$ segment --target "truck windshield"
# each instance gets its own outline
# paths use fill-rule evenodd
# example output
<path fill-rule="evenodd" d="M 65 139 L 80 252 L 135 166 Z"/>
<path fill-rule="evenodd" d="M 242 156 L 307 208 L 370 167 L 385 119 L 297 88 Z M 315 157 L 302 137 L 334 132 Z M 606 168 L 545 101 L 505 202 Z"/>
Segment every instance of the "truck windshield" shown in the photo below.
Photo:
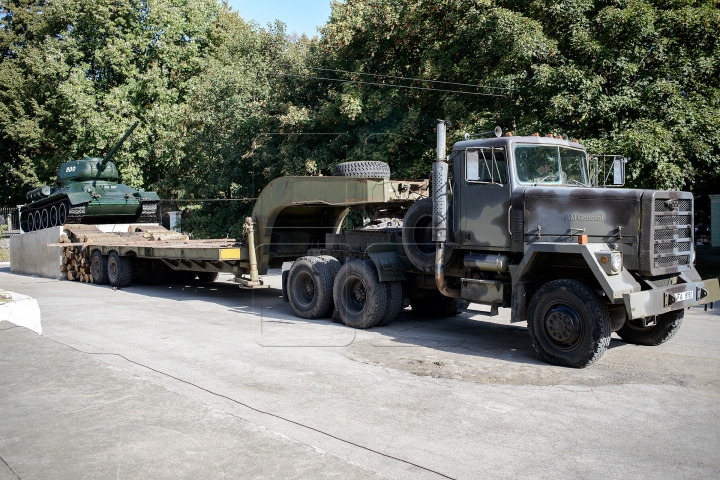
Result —
<path fill-rule="evenodd" d="M 520 183 L 562 185 L 575 185 L 590 186 L 586 155 L 585 151 L 558 146 L 542 145 L 516 145 L 514 151 L 517 178 Z"/>

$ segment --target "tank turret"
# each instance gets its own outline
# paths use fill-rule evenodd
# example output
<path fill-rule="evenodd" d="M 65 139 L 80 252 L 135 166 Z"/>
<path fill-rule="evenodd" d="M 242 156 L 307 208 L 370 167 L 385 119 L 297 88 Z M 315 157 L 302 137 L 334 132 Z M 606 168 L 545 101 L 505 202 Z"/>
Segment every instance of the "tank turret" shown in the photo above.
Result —
<path fill-rule="evenodd" d="M 119 172 L 116 166 L 111 160 L 139 123 L 135 122 L 104 157 L 88 157 L 78 160 L 62 163 L 59 168 L 55 187 L 44 186 L 34 189 L 25 195 L 30 203 L 22 207 L 20 213 L 21 227 L 24 232 L 62 225 L 66 223 L 156 223 L 159 198 L 156 193 L 137 190 L 119 183 Z"/>

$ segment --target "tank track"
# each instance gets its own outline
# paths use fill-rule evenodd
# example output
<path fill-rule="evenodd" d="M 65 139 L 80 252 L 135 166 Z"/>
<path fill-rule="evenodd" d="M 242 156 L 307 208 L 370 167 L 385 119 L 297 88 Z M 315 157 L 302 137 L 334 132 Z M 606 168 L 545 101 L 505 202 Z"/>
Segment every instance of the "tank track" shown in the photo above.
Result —
<path fill-rule="evenodd" d="M 64 224 L 76 224 L 81 223 L 84 216 L 88 203 L 83 203 L 73 206 L 69 207 L 67 217 Z"/>
<path fill-rule="evenodd" d="M 141 211 L 137 218 L 137 223 L 157 223 L 157 214 L 158 202 L 142 202 L 141 205 L 142 210 Z"/>

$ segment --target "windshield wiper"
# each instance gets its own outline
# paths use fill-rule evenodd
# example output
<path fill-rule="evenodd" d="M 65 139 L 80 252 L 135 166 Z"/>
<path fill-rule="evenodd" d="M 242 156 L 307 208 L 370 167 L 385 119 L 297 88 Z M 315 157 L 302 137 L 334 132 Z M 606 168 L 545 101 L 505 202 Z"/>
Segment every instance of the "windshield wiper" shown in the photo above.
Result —
<path fill-rule="evenodd" d="M 558 175 L 554 174 L 550 174 L 552 175 L 548 175 L 537 181 L 533 184 L 533 186 L 537 186 L 538 184 L 542 183 L 546 180 L 550 178 L 557 179 L 559 178 Z"/>
<path fill-rule="evenodd" d="M 589 186 L 583 182 L 579 181 L 575 179 L 568 179 L 567 182 L 575 182 L 575 184 L 585 186 Z"/>

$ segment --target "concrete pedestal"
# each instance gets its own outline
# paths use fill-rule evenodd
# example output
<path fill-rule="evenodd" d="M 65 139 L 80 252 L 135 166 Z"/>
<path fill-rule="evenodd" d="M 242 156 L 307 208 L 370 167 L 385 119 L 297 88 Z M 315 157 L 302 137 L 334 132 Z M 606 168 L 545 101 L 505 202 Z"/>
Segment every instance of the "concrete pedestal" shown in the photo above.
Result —
<path fill-rule="evenodd" d="M 63 231 L 63 227 L 53 227 L 21 234 L 10 238 L 10 268 L 13 273 L 31 274 L 49 278 L 58 279 L 66 277 L 60 270 L 62 251 L 62 247 L 47 247 L 48 244 L 57 243 L 59 238 Z"/>

